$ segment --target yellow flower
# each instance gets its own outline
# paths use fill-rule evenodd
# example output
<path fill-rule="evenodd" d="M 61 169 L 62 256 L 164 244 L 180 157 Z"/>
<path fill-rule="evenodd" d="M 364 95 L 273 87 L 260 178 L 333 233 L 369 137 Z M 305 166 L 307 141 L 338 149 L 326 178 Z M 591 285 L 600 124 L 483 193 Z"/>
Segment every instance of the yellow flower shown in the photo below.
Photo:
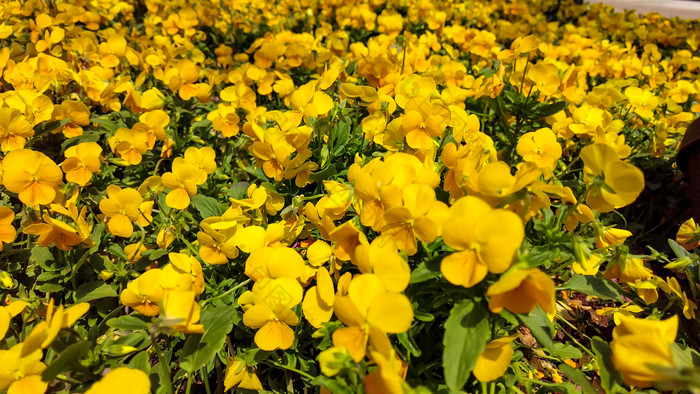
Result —
<path fill-rule="evenodd" d="M 555 306 L 555 288 L 553 280 L 546 274 L 540 270 L 535 268 L 531 269 L 521 269 L 517 268 L 507 272 L 495 283 L 488 288 L 486 295 L 490 297 L 489 304 L 489 309 L 494 313 L 498 313 L 504 308 L 513 313 L 527 314 L 532 311 L 535 307 L 540 306 L 548 315 L 553 316 L 556 311 Z"/>
<path fill-rule="evenodd" d="M 23 311 L 27 304 L 26 302 L 22 301 L 15 301 L 4 306 L 0 306 L 0 340 L 4 339 L 10 324 L 11 319 L 19 314 Z"/>
<path fill-rule="evenodd" d="M 37 343 L 25 343 L 18 343 L 8 350 L 0 350 L 0 358 L 3 362 L 0 365 L 0 390 L 8 390 L 7 392 L 11 394 L 18 393 L 42 394 L 48 389 L 48 383 L 42 381 L 42 373 L 46 369 L 46 365 L 40 361 L 43 356 L 43 352 L 39 348 Z"/>
<path fill-rule="evenodd" d="M 584 163 L 584 179 L 589 186 L 586 202 L 591 208 L 601 212 L 608 212 L 627 205 L 633 202 L 645 187 L 643 172 L 631 164 L 619 160 L 617 153 L 608 145 L 601 143 L 596 143 L 583 148 L 580 155 Z"/>
<path fill-rule="evenodd" d="M 333 313 L 333 307 L 336 295 L 333 282 L 329 273 L 325 267 L 320 267 L 316 273 L 316 282 L 317 286 L 312 286 L 307 290 L 302 303 L 302 308 L 303 314 L 307 321 L 315 328 L 320 328 L 322 324 L 329 321 Z"/>
<path fill-rule="evenodd" d="M 410 328 L 414 314 L 410 300 L 405 295 L 387 291 L 379 277 L 373 274 L 361 274 L 354 277 L 348 287 L 347 295 L 335 297 L 334 313 L 346 326 L 335 331 L 332 336 L 334 346 L 343 346 L 347 347 L 354 360 L 358 362 L 364 358 L 366 353 L 368 340 L 376 344 L 387 342 L 386 333 L 392 333 L 396 334 L 405 332 Z"/>
<path fill-rule="evenodd" d="M 417 252 L 416 238 L 425 243 L 431 243 L 441 234 L 442 222 L 447 212 L 447 205 L 435 199 L 435 193 L 432 188 L 423 184 L 412 184 L 402 189 L 402 205 L 388 208 L 384 215 L 386 223 L 382 230 L 382 234 L 392 238 L 400 250 L 404 250 L 410 257 Z"/>
<path fill-rule="evenodd" d="M 136 127 L 132 129 L 121 128 L 117 129 L 114 135 L 107 140 L 113 153 L 115 153 L 129 165 L 137 165 L 141 163 L 143 155 L 149 150 L 148 145 L 149 133 L 148 129 L 141 127 Z"/>
<path fill-rule="evenodd" d="M 182 158 L 177 158 L 173 161 L 172 168 L 172 172 L 167 172 L 162 175 L 162 181 L 163 185 L 171 190 L 166 196 L 166 205 L 174 209 L 186 209 L 189 205 L 191 200 L 190 197 L 197 194 L 197 186 L 203 184 L 206 180 L 206 174 L 202 180 L 201 170 L 196 165 L 189 163 Z"/>
<path fill-rule="evenodd" d="M 65 152 L 66 159 L 61 166 L 66 175 L 67 181 L 76 183 L 81 186 L 85 186 L 91 179 L 93 174 L 99 173 L 101 164 L 103 160 L 101 155 L 102 151 L 102 147 L 98 144 L 94 142 L 85 142 L 68 148 Z"/>
<path fill-rule="evenodd" d="M 415 97 L 408 101 L 405 108 L 406 112 L 401 126 L 407 143 L 411 148 L 426 151 L 436 148 L 435 142 L 432 138 L 442 136 L 450 122 L 451 114 L 448 108 L 443 105 L 436 103 L 432 103 L 421 97 Z"/>
<path fill-rule="evenodd" d="M 512 212 L 501 209 L 492 209 L 490 205 L 477 197 L 467 196 L 459 199 L 449 209 L 449 218 L 443 223 L 443 242 L 458 251 L 442 259 L 441 270 L 446 279 L 453 284 L 467 287 L 471 287 L 480 282 L 486 276 L 487 272 L 502 273 L 510 267 L 514 256 L 524 237 L 524 227 L 522 221 L 518 215 Z"/>
<path fill-rule="evenodd" d="M 675 365 L 670 346 L 674 342 L 678 327 L 678 317 L 674 316 L 668 319 L 660 321 L 645 319 L 637 319 L 633 317 L 620 316 L 620 324 L 613 329 L 613 339 L 610 345 L 612 352 L 612 361 L 615 368 L 621 373 L 626 384 L 640 388 L 648 387 L 657 382 L 664 380 L 665 376 L 653 370 L 649 366 L 671 367 Z"/>
<path fill-rule="evenodd" d="M 157 316 L 159 313 L 159 303 L 163 297 L 163 289 L 160 284 L 160 279 L 162 272 L 160 269 L 150 269 L 142 274 L 134 280 L 128 283 L 127 288 L 123 290 L 120 296 L 121 303 L 132 308 L 138 312 L 146 316 Z"/>
<path fill-rule="evenodd" d="M 52 133 L 57 133 L 62 132 L 66 138 L 70 138 L 79 136 L 83 134 L 82 126 L 88 126 L 90 123 L 90 110 L 84 103 L 77 101 L 67 100 L 55 107 L 52 116 L 53 120 L 61 120 L 70 118 L 70 120 L 64 127 L 53 130 Z"/>
<path fill-rule="evenodd" d="M 10 191 L 18 194 L 20 200 L 25 204 L 31 206 L 42 205 L 46 205 L 52 202 L 56 195 L 56 189 L 63 177 L 61 170 L 51 159 L 42 153 L 26 149 L 20 149 L 9 152 L 5 157 L 2 163 L 3 173 L 3 183 L 6 189 Z"/>
<path fill-rule="evenodd" d="M 686 250 L 690 250 L 698 247 L 700 243 L 700 231 L 696 223 L 692 217 L 681 224 L 676 236 L 676 242 L 683 246 Z"/>
<path fill-rule="evenodd" d="M 140 208 L 143 199 L 136 189 L 128 188 L 122 189 L 118 186 L 110 184 L 107 188 L 107 197 L 100 200 L 99 207 L 104 215 L 107 222 L 107 230 L 114 235 L 127 238 L 133 234 L 133 222 L 138 221 L 141 215 Z"/>
<path fill-rule="evenodd" d="M 400 369 L 394 359 L 396 356 L 388 358 L 380 352 L 376 351 L 370 353 L 372 360 L 378 365 L 378 370 L 367 375 L 363 381 L 367 394 L 401 394 L 405 393 L 402 383 L 403 379 L 400 373 Z"/>
<path fill-rule="evenodd" d="M 19 110 L 5 107 L 6 108 L 0 108 L 0 149 L 5 152 L 23 148 L 28 138 L 34 136 L 34 130 L 29 122 L 23 114 Z"/>
<path fill-rule="evenodd" d="M 45 247 L 55 244 L 58 249 L 65 251 L 72 250 L 72 247 L 81 243 L 86 239 L 88 234 L 84 237 L 76 228 L 60 220 L 53 218 L 47 213 L 42 216 L 44 223 L 34 223 L 24 228 L 23 232 L 26 234 L 39 235 L 38 244 Z"/>
<path fill-rule="evenodd" d="M 250 370 L 243 360 L 236 358 L 228 357 L 227 362 L 226 371 L 224 381 L 225 392 L 238 385 L 239 388 L 251 390 L 262 390 L 263 388 L 259 379 L 255 373 Z"/>
<path fill-rule="evenodd" d="M 629 103 L 636 114 L 643 118 L 650 119 L 654 119 L 654 109 L 659 105 L 659 98 L 652 93 L 652 91 L 632 86 L 627 88 L 624 93 L 628 99 Z"/>
<path fill-rule="evenodd" d="M 481 382 L 486 382 L 494 380 L 502 376 L 506 371 L 511 361 L 514 351 L 510 344 L 519 335 L 512 335 L 493 340 L 487 344 L 484 350 L 477 359 L 473 372 L 474 376 Z"/>
<path fill-rule="evenodd" d="M 15 214 L 13 210 L 7 207 L 0 207 L 0 251 L 2 251 L 4 244 L 9 244 L 15 241 L 16 235 L 16 230 L 12 224 L 15 218 Z"/>
<path fill-rule="evenodd" d="M 147 374 L 141 370 L 124 367 L 119 367 L 109 371 L 104 377 L 90 387 L 85 394 L 117 394 L 127 392 L 135 394 L 146 394 L 151 392 L 151 383 Z"/>
<path fill-rule="evenodd" d="M 648 268 L 644 266 L 644 261 L 640 258 L 636 258 L 628 257 L 623 265 L 619 260 L 614 262 L 608 266 L 603 276 L 609 279 L 617 279 L 622 282 L 633 283 L 650 279 L 653 275 L 652 271 Z"/>
<path fill-rule="evenodd" d="M 262 278 L 255 283 L 251 293 L 244 293 L 239 299 L 239 304 L 243 300 L 251 299 L 253 305 L 249 306 L 243 316 L 243 323 L 250 328 L 257 329 L 254 340 L 257 346 L 262 350 L 271 351 L 278 348 L 283 350 L 290 348 L 294 340 L 294 332 L 289 326 L 296 326 L 299 322 L 299 318 L 291 309 L 302 301 L 303 293 L 302 287 L 295 279 L 287 278 L 272 279 L 268 278 Z"/>
<path fill-rule="evenodd" d="M 544 167 L 553 169 L 556 165 L 557 161 L 562 155 L 562 150 L 561 146 L 557 141 L 556 135 L 548 128 L 543 128 L 533 132 L 529 132 L 521 136 L 517 145 L 517 152 L 522 156 L 525 161 L 535 162 L 540 168 Z"/>
<path fill-rule="evenodd" d="M 163 299 L 163 310 L 161 315 L 164 319 L 165 323 L 173 329 L 180 332 L 187 333 L 204 333 L 204 326 L 198 323 L 200 316 L 200 307 L 195 298 L 196 296 L 195 291 L 187 290 L 166 290 Z"/>
<path fill-rule="evenodd" d="M 559 90 L 560 82 L 558 69 L 555 64 L 538 62 L 538 63 L 528 68 L 527 73 L 528 79 L 533 82 L 533 88 L 541 93 L 542 96 L 551 96 Z"/>
<path fill-rule="evenodd" d="M 76 304 L 66 309 L 62 305 L 55 309 L 53 299 L 50 300 L 46 310 L 46 319 L 34 327 L 30 335 L 25 341 L 27 343 L 38 343 L 41 349 L 47 348 L 51 344 L 62 328 L 68 328 L 73 324 L 89 310 L 90 306 L 87 302 Z"/>

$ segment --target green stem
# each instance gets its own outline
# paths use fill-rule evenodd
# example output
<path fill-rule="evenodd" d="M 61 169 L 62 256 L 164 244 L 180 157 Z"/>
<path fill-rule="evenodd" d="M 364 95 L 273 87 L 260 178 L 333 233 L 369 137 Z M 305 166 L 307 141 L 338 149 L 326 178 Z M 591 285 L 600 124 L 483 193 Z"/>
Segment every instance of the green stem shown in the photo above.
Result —
<path fill-rule="evenodd" d="M 217 296 L 202 301 L 202 307 L 211 302 L 222 298 L 225 297 L 233 292 L 238 289 L 246 285 L 251 282 L 251 279 L 247 279 L 232 288 L 221 294 Z"/>
<path fill-rule="evenodd" d="M 156 338 L 155 326 L 152 325 L 149 330 L 150 334 L 151 344 L 157 355 L 161 369 L 159 373 L 161 381 L 161 383 L 165 389 L 167 394 L 173 394 L 171 371 L 168 363 L 165 359 L 164 355 L 157 343 Z"/>
<path fill-rule="evenodd" d="M 295 368 L 286 366 L 286 365 L 278 363 L 273 361 L 268 361 L 275 366 L 297 373 L 308 379 L 312 380 L 316 378 L 313 376 L 305 372 Z"/>
<path fill-rule="evenodd" d="M 192 381 L 193 374 L 192 373 L 188 373 L 187 385 L 186 386 L 185 394 L 190 394 L 191 389 Z"/>
<path fill-rule="evenodd" d="M 201 376 L 203 383 L 204 381 L 205 389 L 207 394 L 211 394 L 211 389 L 210 389 L 207 369 L 205 364 L 200 371 Z"/>

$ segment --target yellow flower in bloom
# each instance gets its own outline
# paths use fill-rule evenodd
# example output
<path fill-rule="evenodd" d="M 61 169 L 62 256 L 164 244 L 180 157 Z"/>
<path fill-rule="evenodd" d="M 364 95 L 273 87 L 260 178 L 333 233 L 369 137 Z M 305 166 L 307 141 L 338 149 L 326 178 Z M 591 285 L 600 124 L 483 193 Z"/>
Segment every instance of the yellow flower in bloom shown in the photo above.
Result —
<path fill-rule="evenodd" d="M 638 319 L 633 317 L 621 316 L 619 325 L 613 329 L 613 339 L 610 345 L 612 352 L 612 359 L 615 369 L 622 373 L 623 378 L 626 384 L 641 388 L 648 387 L 665 379 L 664 375 L 651 369 L 650 366 L 671 367 L 675 365 L 670 345 L 674 342 L 678 328 L 678 317 L 674 316 L 665 320 L 657 321 L 646 319 Z"/>
<path fill-rule="evenodd" d="M 145 128 L 140 127 L 132 129 L 121 128 L 117 129 L 114 135 L 108 139 L 108 142 L 112 151 L 125 161 L 129 165 L 137 165 L 141 163 L 142 159 L 142 155 L 148 151 L 149 131 Z"/>
<path fill-rule="evenodd" d="M 650 119 L 654 119 L 654 109 L 659 105 L 659 98 L 654 95 L 651 91 L 642 89 L 634 86 L 626 89 L 624 93 L 633 109 L 636 114 L 643 118 Z"/>
<path fill-rule="evenodd" d="M 226 371 L 224 381 L 224 388 L 226 392 L 236 386 L 243 389 L 254 390 L 262 390 L 263 388 L 259 379 L 255 373 L 250 370 L 243 360 L 236 358 L 228 357 L 227 362 Z"/>
<path fill-rule="evenodd" d="M 389 236 L 383 235 L 374 239 L 371 244 L 361 244 L 356 248 L 353 263 L 357 265 L 361 273 L 373 273 L 379 277 L 388 291 L 395 292 L 401 292 L 406 289 L 410 281 L 411 271 L 407 262 L 399 255 L 396 244 Z"/>
<path fill-rule="evenodd" d="M 4 244 L 8 244 L 14 242 L 16 235 L 16 230 L 12 224 L 15 218 L 15 214 L 13 210 L 7 207 L 0 207 L 0 251 L 2 251 Z"/>
<path fill-rule="evenodd" d="M 126 367 L 119 367 L 109 371 L 104 377 L 90 387 L 85 393 L 88 394 L 117 394 L 127 392 L 135 394 L 146 394 L 151 392 L 151 383 L 147 374 L 139 369 L 134 369 Z"/>
<path fill-rule="evenodd" d="M 698 247 L 700 243 L 700 231 L 694 219 L 691 218 L 682 223 L 676 235 L 676 242 L 683 246 L 686 250 L 690 250 Z"/>
<path fill-rule="evenodd" d="M 65 251 L 72 250 L 72 247 L 81 243 L 86 239 L 89 234 L 81 234 L 78 229 L 60 220 L 53 218 L 48 214 L 43 214 L 44 223 L 34 223 L 24 228 L 24 234 L 39 235 L 38 244 L 45 247 L 55 244 L 58 249 Z"/>
<path fill-rule="evenodd" d="M 302 305 L 303 314 L 307 321 L 315 328 L 319 328 L 332 317 L 336 294 L 331 276 L 325 267 L 320 267 L 316 273 L 316 285 L 307 289 Z M 347 273 L 343 277 L 349 279 L 351 274 Z"/>
<path fill-rule="evenodd" d="M 34 130 L 23 114 L 18 110 L 6 107 L 4 108 L 0 108 L 0 149 L 5 152 L 23 148 L 28 138 L 34 136 Z"/>
<path fill-rule="evenodd" d="M 426 151 L 436 148 L 435 142 L 433 138 L 442 136 L 450 122 L 451 116 L 449 109 L 441 104 L 436 103 L 432 103 L 420 97 L 415 97 L 408 101 L 405 108 L 406 112 L 401 125 L 407 143 L 411 148 Z"/>
<path fill-rule="evenodd" d="M 378 366 L 377 370 L 367 375 L 364 380 L 365 389 L 368 394 L 401 394 L 405 393 L 402 383 L 403 379 L 400 373 L 400 367 L 397 369 L 397 363 L 391 358 L 386 357 L 380 352 L 371 350 L 370 354 L 372 359 Z"/>
<path fill-rule="evenodd" d="M 163 310 L 161 315 L 165 320 L 165 324 L 177 331 L 185 333 L 204 333 L 204 326 L 196 323 L 199 321 L 201 308 L 195 299 L 196 295 L 194 291 L 188 290 L 166 290 L 163 299 Z"/>
<path fill-rule="evenodd" d="M 502 376 L 506 371 L 511 362 L 514 351 L 510 344 L 515 339 L 519 336 L 513 335 L 496 339 L 488 343 L 483 351 L 477 359 L 473 372 L 474 376 L 481 382 L 486 382 L 494 380 Z"/>
<path fill-rule="evenodd" d="M 132 281 L 128 283 L 127 288 L 123 290 L 120 296 L 121 303 L 129 307 L 146 316 L 157 316 L 159 313 L 159 303 L 163 297 L 164 290 L 160 284 L 161 270 L 156 268 L 148 270 Z"/>
<path fill-rule="evenodd" d="M 70 138 L 79 136 L 83 134 L 82 126 L 88 126 L 90 123 L 90 110 L 83 102 L 68 100 L 63 102 L 59 105 L 55 106 L 52 116 L 53 120 L 61 120 L 70 118 L 69 122 L 61 128 L 57 128 L 51 132 L 56 133 L 62 132 L 66 138 Z"/>
<path fill-rule="evenodd" d="M 190 197 L 197 194 L 197 186 L 203 184 L 206 180 L 206 176 L 202 180 L 201 171 L 196 165 L 189 163 L 182 158 L 177 158 L 173 161 L 172 168 L 172 172 L 166 172 L 161 176 L 163 185 L 171 190 L 166 196 L 166 204 L 170 207 L 176 209 L 186 209 L 189 205 L 191 200 Z"/>
<path fill-rule="evenodd" d="M 212 122 L 212 127 L 213 129 L 221 132 L 224 137 L 229 138 L 238 134 L 240 129 L 239 127 L 240 119 L 236 112 L 237 107 L 226 103 L 221 103 L 218 107 L 207 115 L 207 119 Z"/>
<path fill-rule="evenodd" d="M 294 332 L 289 326 L 296 326 L 299 322 L 299 318 L 291 309 L 302 301 L 303 295 L 303 290 L 300 284 L 295 279 L 287 278 L 272 279 L 268 278 L 262 278 L 255 283 L 251 292 L 243 293 L 239 299 L 239 304 L 249 300 L 247 308 L 243 316 L 243 323 L 250 328 L 257 329 L 254 340 L 259 348 L 266 351 L 271 351 L 278 348 L 283 350 L 290 348 L 294 340 Z"/>
<path fill-rule="evenodd" d="M 146 131 L 148 135 L 147 140 L 147 145 L 149 149 L 152 149 L 156 140 L 165 141 L 166 137 L 165 127 L 167 127 L 170 122 L 170 117 L 165 111 L 158 109 L 141 114 L 138 120 L 140 121 L 133 126 L 134 130 L 138 127 Z"/>
<path fill-rule="evenodd" d="M 558 91 L 560 84 L 559 71 L 555 64 L 538 62 L 538 63 L 528 68 L 527 73 L 528 79 L 533 82 L 533 88 L 544 96 L 550 96 Z"/>
<path fill-rule="evenodd" d="M 168 253 L 170 263 L 162 268 L 162 274 L 160 278 L 161 286 L 165 289 L 188 290 L 192 290 L 198 295 L 203 294 L 205 287 L 204 278 L 201 265 L 195 257 L 180 253 Z"/>
<path fill-rule="evenodd" d="M 521 136 L 517 145 L 517 152 L 522 156 L 524 160 L 536 163 L 540 168 L 544 167 L 553 169 L 556 165 L 557 161 L 562 155 L 562 150 L 561 146 L 557 141 L 556 135 L 548 128 L 543 128 L 533 132 L 529 132 Z"/>
<path fill-rule="evenodd" d="M 107 228 L 109 232 L 115 235 L 127 238 L 133 234 L 133 222 L 138 221 L 141 215 L 140 208 L 143 199 L 136 189 L 128 188 L 122 189 L 118 186 L 110 184 L 107 188 L 107 197 L 100 200 L 99 207 L 104 215 L 107 222 Z"/>
<path fill-rule="evenodd" d="M 51 344 L 62 328 L 67 328 L 72 325 L 89 310 L 91 304 L 85 303 L 76 304 L 68 308 L 64 308 L 62 305 L 55 309 L 53 299 L 50 299 L 46 312 L 46 319 L 34 327 L 29 337 L 24 341 L 28 343 L 36 341 L 42 349 L 47 347 Z"/>
<path fill-rule="evenodd" d="M 31 206 L 50 204 L 54 199 L 56 195 L 56 188 L 60 183 L 63 176 L 59 167 L 48 157 L 42 153 L 26 149 L 20 149 L 9 152 L 5 157 L 2 163 L 3 175 L 3 183 L 6 189 L 10 191 L 18 194 L 20 200 L 25 204 Z"/>
<path fill-rule="evenodd" d="M 304 261 L 297 251 L 288 247 L 272 247 L 266 246 L 252 250 L 245 264 L 245 274 L 252 279 L 257 281 L 263 278 L 285 278 L 302 279 L 305 269 Z"/>
<path fill-rule="evenodd" d="M 625 206 L 633 202 L 645 187 L 644 176 L 641 170 L 630 164 L 619 160 L 617 153 L 608 144 L 596 143 L 582 148 L 580 156 L 584 163 L 584 179 L 588 184 L 590 188 L 587 195 L 586 202 L 591 208 L 600 212 L 609 212 L 616 208 Z"/>
<path fill-rule="evenodd" d="M 40 361 L 44 355 L 37 343 L 28 343 L 18 343 L 8 350 L 0 350 L 0 379 L 0 390 L 8 390 L 7 392 L 12 394 L 17 393 L 23 393 L 40 394 L 45 392 L 48 387 L 48 383 L 42 381 L 42 373 L 46 369 L 46 365 Z"/>
<path fill-rule="evenodd" d="M 382 234 L 392 238 L 400 250 L 405 250 L 410 257 L 417 252 L 416 238 L 425 243 L 431 243 L 442 233 L 442 223 L 447 211 L 447 205 L 435 199 L 435 191 L 430 187 L 423 184 L 413 184 L 406 187 L 402 190 L 403 204 L 389 208 L 384 214 L 386 223 L 382 230 Z"/>
<path fill-rule="evenodd" d="M 553 280 L 546 274 L 537 268 L 532 269 L 515 269 L 505 273 L 498 281 L 489 287 L 486 294 L 490 298 L 489 303 L 489 309 L 494 313 L 498 313 L 504 308 L 513 313 L 525 314 L 531 312 L 536 306 L 540 306 L 549 315 L 553 316 L 556 311 L 555 306 L 555 288 Z"/>
<path fill-rule="evenodd" d="M 98 144 L 94 142 L 85 142 L 68 148 L 65 152 L 66 159 L 61 166 L 66 175 L 67 181 L 76 183 L 81 186 L 85 186 L 91 179 L 93 174 L 99 173 L 101 164 L 103 160 L 102 155 L 102 147 Z"/>
<path fill-rule="evenodd" d="M 387 291 L 379 277 L 373 274 L 361 274 L 354 277 L 348 287 L 347 295 L 335 297 L 334 314 L 347 326 L 334 331 L 332 337 L 334 346 L 341 347 L 347 347 L 354 360 L 358 362 L 364 358 L 366 353 L 368 340 L 374 343 L 381 343 L 386 342 L 386 333 L 396 334 L 406 332 L 411 326 L 414 314 L 410 300 L 405 295 Z"/>
<path fill-rule="evenodd" d="M 628 257 L 624 263 L 624 267 L 620 261 L 617 261 L 610 265 L 609 265 L 604 274 L 604 277 L 610 279 L 617 279 L 622 282 L 633 283 L 650 279 L 653 275 L 652 271 L 648 268 L 644 266 L 644 261 L 640 258 L 636 258 Z"/>
<path fill-rule="evenodd" d="M 292 110 L 297 112 L 299 118 L 303 117 L 305 119 L 309 117 L 317 118 L 326 115 L 335 105 L 332 98 L 322 91 L 317 91 L 316 81 L 312 81 L 299 87 L 291 96 L 291 104 Z"/>
<path fill-rule="evenodd" d="M 442 259 L 441 272 L 450 283 L 466 287 L 471 287 L 480 282 L 488 272 L 501 273 L 507 270 L 511 264 L 514 256 L 524 237 L 524 227 L 522 221 L 518 215 L 512 212 L 501 209 L 492 209 L 490 205 L 477 197 L 468 196 L 458 199 L 449 209 L 448 219 L 443 223 L 443 242 L 458 251 Z"/>
<path fill-rule="evenodd" d="M 26 302 L 22 301 L 15 301 L 4 306 L 0 306 L 0 340 L 4 339 L 10 324 L 11 319 L 19 314 L 23 311 L 27 304 Z"/>
<path fill-rule="evenodd" d="M 197 167 L 200 171 L 200 180 L 203 184 L 206 180 L 207 176 L 215 171 L 217 167 L 215 160 L 216 158 L 216 154 L 213 148 L 209 147 L 204 147 L 200 148 L 190 147 L 184 152 L 184 161 Z"/>

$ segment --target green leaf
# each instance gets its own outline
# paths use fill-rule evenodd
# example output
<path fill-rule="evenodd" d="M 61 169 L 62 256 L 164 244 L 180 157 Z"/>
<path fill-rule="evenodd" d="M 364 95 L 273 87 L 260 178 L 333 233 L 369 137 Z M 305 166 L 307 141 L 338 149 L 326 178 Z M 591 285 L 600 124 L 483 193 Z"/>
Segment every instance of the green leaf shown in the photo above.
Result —
<path fill-rule="evenodd" d="M 215 199 L 211 197 L 200 195 L 196 195 L 191 198 L 193 207 L 199 212 L 202 218 L 221 216 L 226 211 L 226 207 Z"/>
<path fill-rule="evenodd" d="M 483 351 L 490 337 L 490 331 L 488 321 L 488 312 L 483 306 L 468 299 L 464 299 L 457 303 L 452 309 L 448 318 L 445 323 L 445 334 L 443 340 L 444 347 L 443 360 L 443 365 L 446 383 L 451 390 L 460 390 L 465 384 L 476 363 L 478 357 Z"/>
<path fill-rule="evenodd" d="M 227 335 L 232 330 L 234 319 L 238 313 L 234 306 L 222 306 L 220 307 L 208 308 L 202 311 L 200 320 L 205 328 L 204 334 L 190 334 L 183 348 L 180 358 L 180 367 L 191 373 L 200 369 L 210 361 L 223 346 Z"/>
<path fill-rule="evenodd" d="M 587 275 L 575 275 L 567 282 L 556 290 L 570 290 L 597 297 L 603 300 L 613 300 L 622 304 L 623 298 L 616 288 L 612 285 L 610 280 L 608 279 Z"/>
<path fill-rule="evenodd" d="M 39 137 L 42 135 L 50 132 L 64 126 L 70 122 L 71 118 L 65 118 L 67 119 L 48 121 L 37 124 L 34 128 L 34 136 Z"/>
<path fill-rule="evenodd" d="M 117 293 L 109 284 L 99 281 L 94 281 L 92 282 L 85 283 L 77 287 L 75 292 L 76 302 L 78 303 L 91 301 L 97 299 L 112 297 L 117 297 Z"/>
<path fill-rule="evenodd" d="M 585 394 L 596 394 L 597 392 L 593 385 L 590 382 L 589 378 L 585 375 L 579 370 L 575 369 L 570 366 L 566 364 L 562 363 L 558 367 L 567 377 L 570 380 L 575 384 L 580 387 L 581 391 Z"/>
<path fill-rule="evenodd" d="M 129 315 L 126 315 L 115 318 L 109 319 L 106 323 L 109 327 L 121 330 L 129 330 L 133 331 L 138 330 L 146 330 L 148 327 L 148 322 L 138 317 Z"/>
<path fill-rule="evenodd" d="M 580 350 L 571 345 L 558 342 L 554 343 L 553 354 L 563 359 L 579 359 L 583 356 Z"/>
<path fill-rule="evenodd" d="M 678 258 L 687 257 L 691 257 L 691 254 L 674 240 L 672 239 L 668 239 L 668 242 L 671 248 L 674 253 Z"/>
<path fill-rule="evenodd" d="M 537 109 L 537 112 L 540 117 L 545 117 L 556 114 L 566 108 L 569 103 L 565 101 L 561 101 L 557 102 L 551 104 L 545 105 Z"/>
<path fill-rule="evenodd" d="M 622 383 L 622 375 L 614 367 L 612 361 L 612 351 L 609 345 L 599 337 L 593 337 L 591 343 L 592 349 L 595 354 L 598 365 L 602 388 L 608 393 L 614 393 L 618 391 L 617 389 Z"/>
<path fill-rule="evenodd" d="M 128 365 L 132 368 L 141 370 L 147 374 L 151 374 L 151 366 L 149 360 L 149 356 L 147 352 L 139 352 L 132 358 Z"/>
<path fill-rule="evenodd" d="M 439 277 L 441 273 L 440 268 L 441 258 L 433 258 L 432 260 L 426 261 L 421 262 L 416 268 L 412 270 L 410 280 L 411 284 L 419 283 L 434 279 Z"/>
<path fill-rule="evenodd" d="M 422 353 L 421 349 L 417 345 L 414 340 L 413 337 L 409 336 L 408 332 L 404 332 L 397 335 L 399 341 L 403 347 L 407 350 L 415 357 L 420 357 Z"/>
<path fill-rule="evenodd" d="M 92 346 L 91 341 L 81 341 L 68 347 L 64 350 L 60 352 L 58 357 L 43 371 L 42 380 L 46 382 L 50 382 L 56 378 L 61 372 L 74 368 L 78 369 L 82 369 L 79 361 L 89 350 Z"/>
<path fill-rule="evenodd" d="M 539 307 L 538 307 L 528 315 L 524 315 L 520 314 L 516 315 L 522 324 L 526 325 L 541 347 L 542 346 L 554 354 L 556 353 L 554 343 L 552 339 L 554 329 L 549 319 L 544 311 Z"/>
<path fill-rule="evenodd" d="M 313 380 L 312 383 L 315 386 L 322 386 L 328 389 L 331 393 L 346 394 L 350 394 L 354 392 L 349 386 L 342 381 L 338 379 L 334 379 L 330 378 L 320 375 Z"/>

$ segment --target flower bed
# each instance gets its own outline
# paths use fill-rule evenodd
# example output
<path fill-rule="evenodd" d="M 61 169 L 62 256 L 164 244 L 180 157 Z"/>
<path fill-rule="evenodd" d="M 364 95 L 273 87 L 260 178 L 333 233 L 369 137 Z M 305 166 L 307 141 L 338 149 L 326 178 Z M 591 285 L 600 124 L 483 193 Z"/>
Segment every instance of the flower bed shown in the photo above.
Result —
<path fill-rule="evenodd" d="M 700 29 L 697 22 L 615 12 L 601 5 L 579 6 L 567 1 L 227 1 L 45 1 L 11 1 L 0 7 L 0 148 L 2 152 L 0 224 L 0 389 L 9 393 L 78 392 L 222 392 L 229 389 L 283 392 L 383 393 L 418 392 L 622 392 L 642 388 L 698 390 L 700 383 L 696 312 L 700 232 L 690 216 L 689 199 L 674 160 L 687 126 L 700 112 Z"/>

